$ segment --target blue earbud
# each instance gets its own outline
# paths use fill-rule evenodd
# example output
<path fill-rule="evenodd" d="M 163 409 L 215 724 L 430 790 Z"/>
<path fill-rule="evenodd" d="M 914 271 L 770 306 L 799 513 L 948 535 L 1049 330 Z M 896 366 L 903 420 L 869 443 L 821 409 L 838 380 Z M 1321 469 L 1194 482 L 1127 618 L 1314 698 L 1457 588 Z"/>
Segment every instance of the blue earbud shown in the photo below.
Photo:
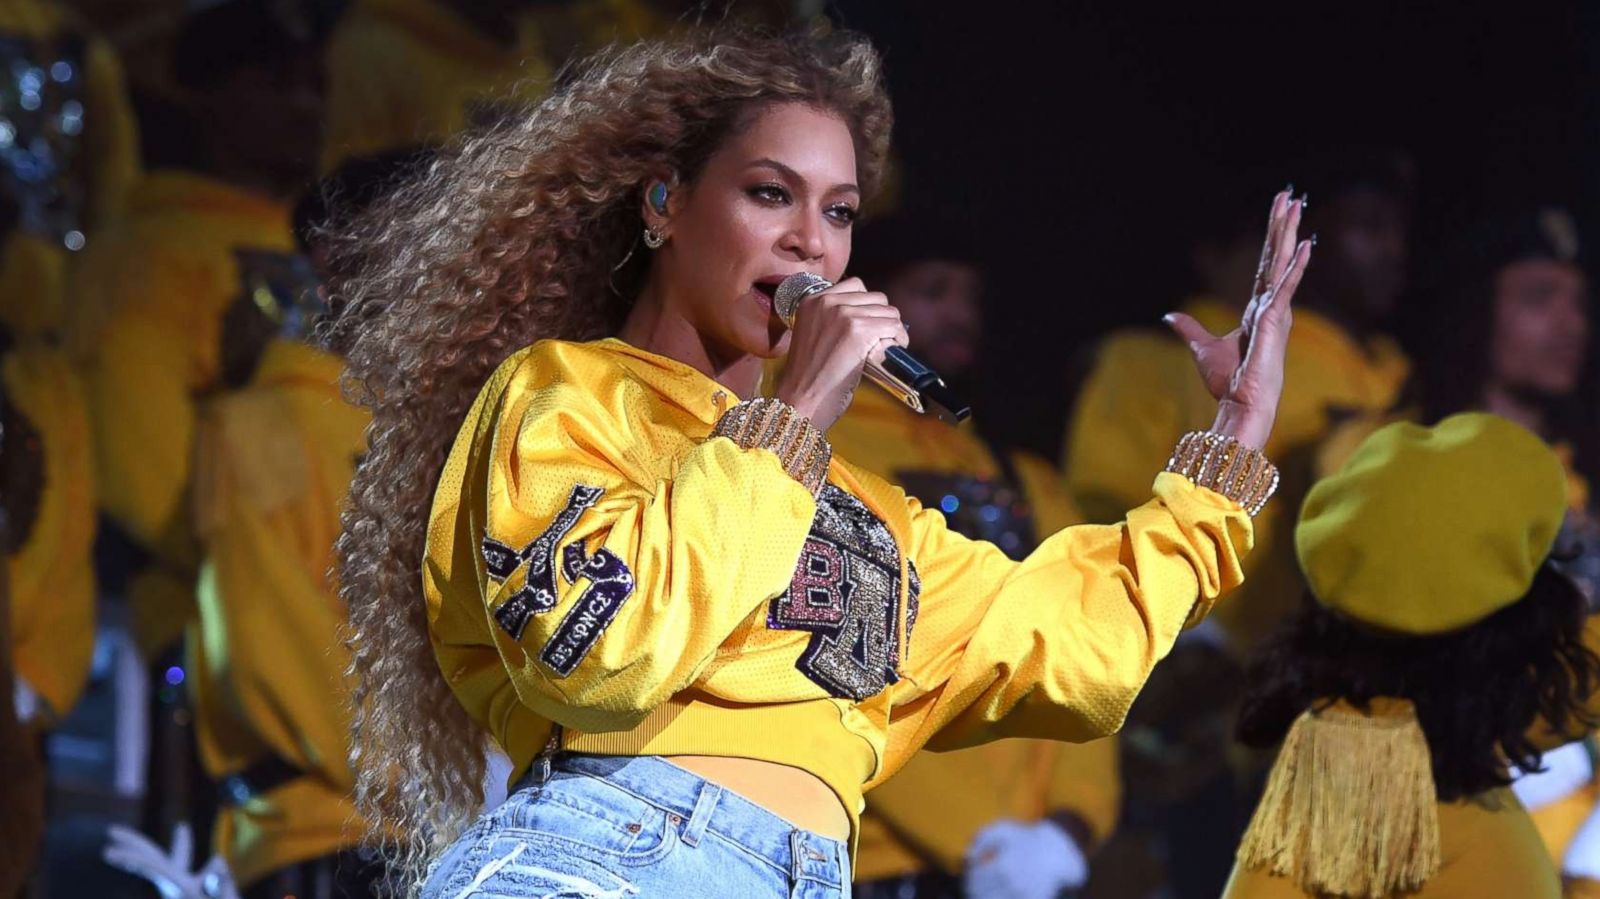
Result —
<path fill-rule="evenodd" d="M 668 189 L 664 182 L 656 182 L 649 190 L 648 198 L 651 205 L 657 212 L 664 215 L 667 211 L 667 205 Z"/>

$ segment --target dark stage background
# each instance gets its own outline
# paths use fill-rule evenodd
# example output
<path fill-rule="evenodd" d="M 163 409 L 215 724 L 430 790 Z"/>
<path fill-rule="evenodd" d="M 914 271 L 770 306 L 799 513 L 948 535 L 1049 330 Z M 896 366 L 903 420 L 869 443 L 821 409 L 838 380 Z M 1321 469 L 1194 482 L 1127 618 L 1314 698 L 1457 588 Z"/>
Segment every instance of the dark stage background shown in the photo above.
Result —
<path fill-rule="evenodd" d="M 1600 4 L 1582 2 L 1217 4 L 1146 7 L 1131 4 L 836 0 L 828 6 L 837 22 L 870 34 L 884 50 L 897 111 L 896 152 L 903 168 L 902 208 L 956 210 L 990 269 L 989 318 L 983 380 L 972 389 L 980 425 L 994 437 L 1056 455 L 1073 371 L 1093 337 L 1121 326 L 1160 327 L 1159 315 L 1178 305 L 1188 284 L 1188 242 L 1217 181 L 1245 171 L 1261 174 L 1263 222 L 1272 189 L 1294 178 L 1293 160 L 1335 145 L 1392 146 L 1408 152 L 1416 164 L 1419 203 L 1413 240 L 1414 284 L 1427 281 L 1443 237 L 1486 211 L 1545 202 L 1565 204 L 1593 234 L 1600 191 L 1594 165 L 1600 145 L 1595 89 L 1600 71 Z M 1421 288 L 1414 290 L 1394 325 L 1412 347 L 1452 321 Z"/>

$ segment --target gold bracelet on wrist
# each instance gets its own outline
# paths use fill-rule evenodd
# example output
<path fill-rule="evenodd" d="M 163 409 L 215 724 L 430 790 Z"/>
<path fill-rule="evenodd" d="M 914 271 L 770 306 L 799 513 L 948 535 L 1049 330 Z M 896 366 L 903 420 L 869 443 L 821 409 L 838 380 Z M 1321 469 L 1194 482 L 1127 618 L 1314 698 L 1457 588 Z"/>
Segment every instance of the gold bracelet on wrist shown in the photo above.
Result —
<path fill-rule="evenodd" d="M 1210 432 L 1190 432 L 1182 437 L 1165 470 L 1181 475 L 1238 503 L 1252 517 L 1258 513 L 1279 486 L 1279 470 L 1259 451 L 1245 446 L 1233 438 Z"/>
<path fill-rule="evenodd" d="M 773 398 L 758 398 L 740 403 L 727 410 L 718 420 L 712 432 L 712 437 L 726 437 L 745 449 L 764 448 L 777 455 L 786 472 L 816 496 L 825 482 L 832 451 L 830 444 L 809 419 L 784 402 Z"/>

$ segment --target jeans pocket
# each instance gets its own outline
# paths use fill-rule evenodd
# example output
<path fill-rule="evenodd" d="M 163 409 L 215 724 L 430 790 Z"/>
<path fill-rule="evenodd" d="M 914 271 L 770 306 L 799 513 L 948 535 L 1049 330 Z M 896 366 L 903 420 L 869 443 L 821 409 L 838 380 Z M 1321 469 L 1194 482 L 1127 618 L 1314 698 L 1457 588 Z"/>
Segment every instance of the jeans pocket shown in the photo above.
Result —
<path fill-rule="evenodd" d="M 682 818 L 602 780 L 581 777 L 555 780 L 540 791 L 523 795 L 517 805 L 495 822 L 494 833 L 516 836 L 534 845 L 551 844 L 607 862 L 612 860 L 631 866 L 650 864 L 665 858 L 678 845 Z"/>
<path fill-rule="evenodd" d="M 626 899 L 640 895 L 640 888 L 627 875 L 585 853 L 564 852 L 554 843 L 536 834 L 498 836 L 488 843 L 488 850 L 477 869 L 460 890 L 440 899 L 588 899 Z"/>
<path fill-rule="evenodd" d="M 540 851 L 571 852 L 607 863 L 613 862 L 625 866 L 637 866 L 657 863 L 669 855 L 680 842 L 681 818 L 642 802 L 625 810 L 612 809 L 602 816 L 553 799 L 539 804 L 535 813 L 519 825 L 503 828 L 498 832 L 521 840 Z"/>

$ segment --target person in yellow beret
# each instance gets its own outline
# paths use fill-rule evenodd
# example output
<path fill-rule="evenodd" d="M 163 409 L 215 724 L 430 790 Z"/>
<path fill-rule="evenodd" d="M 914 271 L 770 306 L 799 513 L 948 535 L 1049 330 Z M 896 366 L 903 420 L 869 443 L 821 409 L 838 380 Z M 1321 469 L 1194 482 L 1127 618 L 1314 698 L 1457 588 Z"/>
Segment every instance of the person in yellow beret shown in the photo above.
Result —
<path fill-rule="evenodd" d="M 1084 884 L 1091 852 L 1114 828 L 1120 800 L 1115 737 L 1078 744 L 1041 740 L 1007 740 L 951 753 L 919 753 L 895 776 L 872 791 L 860 827 L 855 890 L 858 897 L 904 899 L 957 894 L 964 873 L 974 895 L 1051 897 Z M 955 428 L 914 411 L 884 391 L 868 386 L 856 391 L 848 411 L 827 431 L 835 451 L 943 512 L 952 530 L 994 543 L 1016 559 L 1033 550 L 1042 536 L 1081 521 L 1053 466 L 1033 454 L 993 447 L 969 421 Z M 919 214 L 874 221 L 862 231 L 850 271 L 882 289 L 901 314 L 919 357 L 957 385 L 977 362 L 982 323 L 983 275 L 970 249 L 960 239 L 964 226 Z"/>
<path fill-rule="evenodd" d="M 113 48 L 65 4 L 46 0 L 0 0 L 0 92 L 9 98 L 0 127 L 0 190 L 19 204 L 20 226 L 0 243 L 0 321 L 20 338 L 57 336 L 66 322 L 65 285 L 69 261 L 99 230 L 117 219 L 139 169 L 138 137 L 121 66 Z"/>
<path fill-rule="evenodd" d="M 1239 736 L 1253 746 L 1283 745 L 1239 850 L 1225 899 L 1331 896 L 1359 899 L 1506 896 L 1554 899 L 1561 889 L 1556 869 L 1510 785 L 1509 765 L 1536 766 L 1539 748 L 1529 733 L 1537 722 L 1560 734 L 1591 725 L 1585 704 L 1595 686 L 1600 661 L 1583 643 L 1586 597 L 1549 559 L 1567 506 L 1564 466 L 1537 435 L 1498 416 L 1468 412 L 1429 426 L 1391 424 L 1368 437 L 1342 468 L 1309 491 L 1295 533 L 1297 555 L 1314 601 L 1268 643 L 1251 666 Z"/>
<path fill-rule="evenodd" d="M 1584 384 L 1592 316 L 1581 235 L 1572 216 L 1558 207 L 1544 205 L 1490 218 L 1466 229 L 1449 265 L 1450 279 L 1437 291 L 1439 302 L 1447 304 L 1456 326 L 1431 341 L 1419 368 L 1430 418 L 1468 409 L 1484 409 L 1521 424 L 1549 443 L 1568 471 L 1567 514 L 1557 544 L 1561 567 L 1585 589 L 1593 608 L 1600 595 L 1600 521 L 1590 497 L 1590 482 L 1600 462 L 1600 446 L 1596 446 L 1594 402 Z M 1541 760 L 1538 771 L 1521 775 L 1514 785 L 1555 861 L 1563 859 L 1569 841 L 1600 799 L 1589 740 L 1551 749 Z"/>

